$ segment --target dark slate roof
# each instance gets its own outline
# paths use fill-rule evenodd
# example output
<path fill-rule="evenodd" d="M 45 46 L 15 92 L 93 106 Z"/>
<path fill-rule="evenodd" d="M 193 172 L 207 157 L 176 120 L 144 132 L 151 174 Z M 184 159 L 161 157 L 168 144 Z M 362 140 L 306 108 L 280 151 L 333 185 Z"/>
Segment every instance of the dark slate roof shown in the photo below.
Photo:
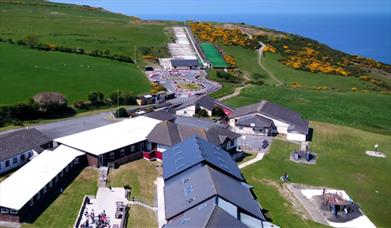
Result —
<path fill-rule="evenodd" d="M 178 125 L 183 125 L 197 127 L 207 128 L 211 127 L 216 126 L 218 125 L 213 121 L 211 120 L 198 118 L 192 117 L 187 116 L 175 115 L 176 119 L 175 118 L 175 123 L 180 124 Z"/>
<path fill-rule="evenodd" d="M 309 121 L 301 118 L 299 113 L 296 112 L 265 100 L 261 101 L 261 102 L 254 104 L 241 107 L 235 110 L 230 116 L 230 118 L 238 117 L 246 115 L 253 113 L 259 113 L 281 121 L 293 125 L 292 132 L 296 132 L 304 134 L 308 134 L 308 129 Z"/>
<path fill-rule="evenodd" d="M 165 208 L 166 218 L 170 219 L 184 212 L 213 197 L 217 196 L 225 200 L 230 202 L 243 210 L 247 213 L 259 219 L 265 220 L 258 203 L 253 197 L 250 191 L 249 186 L 240 181 L 222 173 L 206 165 L 200 164 L 189 169 L 170 179 L 165 181 L 164 193 L 165 195 Z"/>
<path fill-rule="evenodd" d="M 171 65 L 174 67 L 183 66 L 196 67 L 200 66 L 199 62 L 197 61 L 199 60 L 193 59 L 172 59 L 171 61 Z"/>
<path fill-rule="evenodd" d="M 196 104 L 198 104 L 203 107 L 209 110 L 212 110 L 216 104 L 216 100 L 213 98 L 209 96 L 206 95 L 201 97 L 196 101 Z"/>
<path fill-rule="evenodd" d="M 151 112 L 145 114 L 145 116 L 159 120 L 164 121 L 168 120 L 169 121 L 174 120 L 176 118 L 175 115 L 169 112 L 161 110 L 157 111 Z"/>
<path fill-rule="evenodd" d="M 183 104 L 177 107 L 176 109 L 179 110 L 193 105 L 197 104 L 211 111 L 215 107 L 213 106 L 218 106 L 223 107 L 232 111 L 235 110 L 235 109 L 213 98 L 207 95 L 202 95 L 204 96 L 196 97 L 187 101 Z"/>
<path fill-rule="evenodd" d="M 250 125 L 254 124 L 255 127 L 263 128 L 264 127 L 268 127 L 272 126 L 273 122 L 272 120 L 256 114 L 252 114 L 254 115 L 246 116 L 244 117 L 239 119 L 236 123 L 236 125 L 241 126 L 247 126 L 253 127 Z"/>
<path fill-rule="evenodd" d="M 163 155 L 164 164 L 163 169 L 163 178 L 166 180 L 180 173 L 181 172 L 201 163 L 206 163 L 240 180 L 244 180 L 237 165 L 228 153 L 220 148 L 211 144 L 197 136 L 194 136 L 174 146 L 170 149 L 164 152 Z"/>
<path fill-rule="evenodd" d="M 229 214 L 223 209 L 216 205 L 215 198 L 212 198 L 208 200 L 191 209 L 168 221 L 168 223 L 164 226 L 168 228 L 181 227 L 227 227 L 243 228 L 248 227 L 231 215 Z"/>
<path fill-rule="evenodd" d="M 168 121 L 164 121 L 155 126 L 147 137 L 150 142 L 157 143 L 168 146 L 172 146 L 195 135 L 200 137 L 217 146 L 222 144 L 226 142 L 226 140 L 233 140 L 241 136 L 227 129 L 216 126 L 206 128 L 190 126 L 186 125 L 178 124 Z"/>
<path fill-rule="evenodd" d="M 33 149 L 38 153 L 42 152 L 44 150 L 40 146 L 48 143 L 52 140 L 46 136 L 36 129 L 34 127 L 29 129 L 24 129 L 16 131 L 6 134 L 0 136 L 0 161 L 1 161 L 14 156 L 20 153 Z"/>

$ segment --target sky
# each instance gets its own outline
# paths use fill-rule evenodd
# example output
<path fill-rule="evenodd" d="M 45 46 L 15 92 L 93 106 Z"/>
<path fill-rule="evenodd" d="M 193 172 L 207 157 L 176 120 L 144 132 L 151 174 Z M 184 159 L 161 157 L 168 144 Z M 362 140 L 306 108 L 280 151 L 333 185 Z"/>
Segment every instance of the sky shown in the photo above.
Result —
<path fill-rule="evenodd" d="M 93 5 L 130 15 L 151 15 L 186 14 L 253 14 L 259 13 L 272 14 L 336 14 L 341 13 L 348 14 L 391 14 L 391 0 L 53 0 L 59 2 Z"/>

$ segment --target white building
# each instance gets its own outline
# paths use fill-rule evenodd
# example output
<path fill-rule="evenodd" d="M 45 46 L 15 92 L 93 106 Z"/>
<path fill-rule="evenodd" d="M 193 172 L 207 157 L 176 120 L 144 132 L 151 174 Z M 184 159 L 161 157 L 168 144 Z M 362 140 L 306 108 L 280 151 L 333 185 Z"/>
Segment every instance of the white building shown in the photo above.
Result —
<path fill-rule="evenodd" d="M 0 174 L 4 173 L 11 170 L 19 167 L 26 163 L 32 156 L 41 153 L 45 149 L 51 147 L 51 140 L 46 136 L 36 129 L 32 128 L 30 129 L 24 129 L 16 131 L 6 134 L 0 136 Z"/>
<path fill-rule="evenodd" d="M 299 113 L 293 111 L 282 107 L 268 101 L 263 100 L 259 103 L 241 107 L 235 110 L 229 117 L 229 127 L 235 132 L 243 134 L 262 135 L 266 135 L 281 134 L 286 135 L 288 140 L 297 141 L 306 141 L 309 129 L 309 121 L 301 118 Z"/>

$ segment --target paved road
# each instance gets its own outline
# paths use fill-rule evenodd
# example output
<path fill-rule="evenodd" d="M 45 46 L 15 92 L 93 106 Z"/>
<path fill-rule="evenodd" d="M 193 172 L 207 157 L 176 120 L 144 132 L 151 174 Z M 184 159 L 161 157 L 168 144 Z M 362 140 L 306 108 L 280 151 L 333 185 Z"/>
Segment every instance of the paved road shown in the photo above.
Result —
<path fill-rule="evenodd" d="M 284 83 L 277 78 L 276 78 L 274 74 L 265 67 L 263 65 L 261 59 L 263 55 L 263 51 L 266 46 L 264 43 L 260 42 L 259 42 L 262 46 L 259 50 L 258 63 L 261 68 L 275 81 L 278 86 L 284 86 Z"/>
<path fill-rule="evenodd" d="M 53 139 L 80 132 L 103 126 L 117 121 L 109 117 L 112 115 L 108 112 L 101 113 L 89 116 L 74 118 L 61 121 L 44 124 L 40 124 L 38 125 L 32 126 Z M 14 129 L 1 132 L 0 131 L 0 135 L 3 134 L 18 130 L 19 129 Z"/>

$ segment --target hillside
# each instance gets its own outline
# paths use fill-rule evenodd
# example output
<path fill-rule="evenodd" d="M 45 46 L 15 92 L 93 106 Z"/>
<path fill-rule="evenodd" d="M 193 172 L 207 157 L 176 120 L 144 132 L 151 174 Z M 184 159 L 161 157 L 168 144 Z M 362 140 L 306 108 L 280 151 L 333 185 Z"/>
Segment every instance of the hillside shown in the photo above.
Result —
<path fill-rule="evenodd" d="M 313 73 L 312 75 L 319 75 L 324 76 L 328 75 L 343 78 L 354 78 L 365 82 L 367 89 L 378 92 L 391 92 L 391 65 L 386 64 L 367 58 L 347 54 L 329 47 L 314 40 L 296 35 L 268 29 L 240 24 L 228 24 L 197 22 L 190 22 L 189 25 L 199 40 L 213 43 L 220 47 L 224 55 L 234 57 L 238 66 L 246 64 L 240 60 L 241 55 L 248 56 L 251 51 L 256 51 L 263 43 L 265 46 L 264 53 L 271 53 L 277 55 L 276 61 L 290 68 L 296 70 L 294 74 L 301 72 L 306 72 Z M 255 63 L 250 66 L 240 67 L 251 74 L 254 74 Z M 292 74 L 291 82 L 295 80 Z M 231 66 L 236 67 L 235 63 Z M 311 77 L 310 73 L 306 76 Z M 262 71 L 258 69 L 257 72 Z"/>

